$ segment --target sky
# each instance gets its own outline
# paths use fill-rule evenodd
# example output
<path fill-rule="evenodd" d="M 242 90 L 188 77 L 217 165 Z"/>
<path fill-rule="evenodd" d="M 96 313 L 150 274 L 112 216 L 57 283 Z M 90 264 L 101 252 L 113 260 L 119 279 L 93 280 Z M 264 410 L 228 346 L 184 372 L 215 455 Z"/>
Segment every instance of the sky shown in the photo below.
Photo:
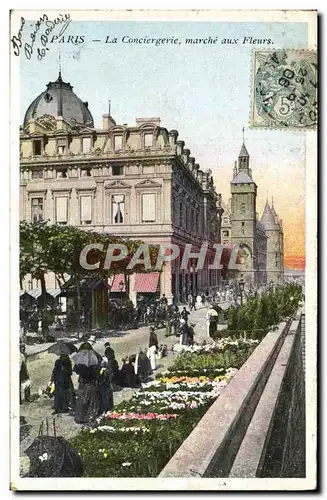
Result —
<path fill-rule="evenodd" d="M 71 22 L 64 32 L 61 44 L 51 36 L 58 35 L 59 28 L 55 28 L 50 36 L 45 57 L 39 62 L 34 51 L 29 61 L 22 52 L 20 56 L 21 88 L 20 105 L 22 122 L 26 109 L 33 99 L 44 90 L 47 83 L 57 79 L 59 52 L 63 79 L 73 85 L 74 91 L 83 101 L 87 100 L 97 128 L 101 127 L 103 114 L 108 112 L 108 100 L 111 99 L 111 114 L 118 124 L 134 125 L 136 117 L 160 117 L 162 127 L 179 130 L 179 139 L 183 140 L 202 169 L 211 168 L 217 189 L 226 203 L 230 197 L 230 184 L 234 162 L 237 158 L 242 144 L 242 128 L 245 127 L 245 141 L 250 157 L 253 178 L 258 186 L 257 209 L 261 216 L 267 196 L 273 198 L 275 210 L 284 223 L 285 241 L 285 267 L 303 269 L 305 262 L 305 132 L 249 129 L 251 68 L 252 52 L 254 48 L 272 48 L 307 47 L 308 25 L 303 23 L 146 22 Z M 123 36 L 132 38 L 141 37 L 178 37 L 181 44 L 156 45 L 122 43 Z M 208 37 L 239 39 L 239 44 L 186 45 L 185 38 Z M 252 37 L 257 39 L 270 38 L 274 43 L 268 47 L 241 43 L 244 37 Z M 84 37 L 84 42 L 79 44 L 68 42 L 68 37 Z M 33 28 L 29 21 L 24 27 L 24 36 Z M 118 43 L 105 43 L 107 36 L 111 40 L 117 37 Z"/>

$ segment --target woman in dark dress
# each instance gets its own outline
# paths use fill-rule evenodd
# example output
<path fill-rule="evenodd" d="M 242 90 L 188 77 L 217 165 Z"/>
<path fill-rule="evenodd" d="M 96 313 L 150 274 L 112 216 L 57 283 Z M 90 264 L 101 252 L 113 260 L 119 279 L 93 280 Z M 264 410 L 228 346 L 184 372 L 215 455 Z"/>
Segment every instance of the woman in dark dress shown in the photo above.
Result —
<path fill-rule="evenodd" d="M 113 409 L 114 404 L 113 401 L 113 393 L 112 382 L 113 376 L 111 371 L 110 366 L 104 359 L 101 364 L 99 378 L 99 385 L 101 400 L 101 413 L 105 413 Z"/>
<path fill-rule="evenodd" d="M 99 366 L 97 365 L 88 367 L 84 365 L 75 365 L 74 370 L 79 376 L 79 385 L 76 399 L 75 414 L 74 419 L 76 423 L 89 423 L 100 415 L 101 411 L 101 396 L 99 386 Z"/>
<path fill-rule="evenodd" d="M 73 407 L 74 395 L 74 390 L 72 381 L 71 377 L 72 373 L 72 364 L 70 359 L 68 355 L 62 354 L 56 361 L 53 369 L 51 381 L 55 384 L 54 403 L 54 410 L 53 414 L 60 413 L 66 413 Z"/>
<path fill-rule="evenodd" d="M 138 377 L 135 373 L 135 370 L 133 362 L 129 358 L 125 358 L 124 360 L 123 358 L 123 364 L 121 369 L 119 373 L 119 385 L 125 387 L 138 387 L 140 386 L 140 382 Z"/>

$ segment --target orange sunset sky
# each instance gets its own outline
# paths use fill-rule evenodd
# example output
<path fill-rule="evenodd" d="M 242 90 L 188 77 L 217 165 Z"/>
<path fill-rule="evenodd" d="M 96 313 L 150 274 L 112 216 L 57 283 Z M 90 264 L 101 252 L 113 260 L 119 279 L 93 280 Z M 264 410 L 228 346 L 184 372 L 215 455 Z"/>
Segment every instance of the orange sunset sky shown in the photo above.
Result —
<path fill-rule="evenodd" d="M 267 196 L 270 203 L 272 198 L 276 212 L 283 221 L 284 231 L 284 245 L 285 249 L 284 262 L 285 267 L 292 269 L 304 269 L 305 265 L 305 145 L 304 138 L 297 137 L 287 150 L 284 143 L 279 163 L 267 163 L 267 159 L 273 157 L 271 153 L 274 148 L 270 141 L 263 141 L 254 136 L 255 132 L 248 131 L 249 138 L 245 142 L 250 155 L 250 166 L 252 170 L 253 179 L 258 186 L 257 203 L 257 211 L 261 217 Z M 223 163 L 212 169 L 217 190 L 222 193 L 224 203 L 230 198 L 230 184 L 233 165 Z M 237 159 L 241 144 L 241 140 L 234 159 Z M 260 143 L 266 146 L 258 147 Z"/>

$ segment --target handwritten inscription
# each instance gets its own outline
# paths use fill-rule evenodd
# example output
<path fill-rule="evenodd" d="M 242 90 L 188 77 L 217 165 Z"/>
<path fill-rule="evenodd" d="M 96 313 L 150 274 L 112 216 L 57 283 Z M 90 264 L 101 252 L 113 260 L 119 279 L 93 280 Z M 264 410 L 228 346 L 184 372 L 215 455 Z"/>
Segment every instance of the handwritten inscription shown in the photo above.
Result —
<path fill-rule="evenodd" d="M 61 28 L 57 36 L 61 37 L 68 27 L 71 21 L 70 14 L 66 13 L 67 14 L 60 14 L 56 19 L 51 19 L 45 14 L 42 15 L 32 27 L 32 31 L 27 36 L 27 41 L 25 38 L 24 40 L 27 27 L 26 20 L 22 17 L 18 33 L 12 37 L 11 42 L 13 47 L 13 51 L 16 56 L 20 56 L 22 50 L 28 60 L 32 58 L 33 53 L 35 53 L 38 60 L 42 60 L 46 55 L 46 54 L 49 49 L 48 45 L 50 40 L 50 37 L 56 28 Z"/>

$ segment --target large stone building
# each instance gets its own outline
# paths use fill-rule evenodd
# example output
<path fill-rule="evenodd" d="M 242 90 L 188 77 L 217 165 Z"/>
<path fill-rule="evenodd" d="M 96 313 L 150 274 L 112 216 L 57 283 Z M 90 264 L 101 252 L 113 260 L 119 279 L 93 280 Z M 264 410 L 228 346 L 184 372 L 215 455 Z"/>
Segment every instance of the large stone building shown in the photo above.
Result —
<path fill-rule="evenodd" d="M 159 118 L 138 118 L 134 126 L 118 125 L 110 114 L 103 115 L 102 129 L 95 128 L 94 121 L 87 102 L 83 102 L 75 94 L 71 85 L 63 81 L 60 73 L 58 79 L 49 83 L 44 91 L 28 106 L 20 134 L 20 219 L 28 221 L 48 220 L 52 223 L 73 225 L 85 229 L 141 240 L 150 244 L 174 243 L 182 247 L 188 243 L 193 245 L 192 251 L 198 251 L 203 243 L 207 242 L 210 248 L 219 241 L 220 229 L 220 196 L 216 193 L 211 171 L 202 171 L 182 140 L 178 140 L 178 132 L 161 127 Z M 132 275 L 130 282 L 130 296 L 135 302 L 137 293 L 154 292 L 165 294 L 170 301 L 174 295 L 177 301 L 192 291 L 203 291 L 219 282 L 219 271 L 206 268 L 198 271 L 191 265 L 184 272 L 180 268 L 180 260 L 165 264 L 161 274 Z M 59 288 L 53 276 L 49 275 L 47 281 L 48 288 Z"/>
<path fill-rule="evenodd" d="M 246 281 L 250 281 L 258 284 L 274 282 L 279 283 L 283 281 L 284 263 L 284 241 L 282 220 L 278 218 L 272 202 L 271 207 L 267 201 L 260 221 L 257 211 L 256 201 L 257 195 L 257 186 L 252 177 L 249 154 L 243 141 L 238 160 L 235 164 L 231 184 L 231 198 L 228 205 L 223 205 L 224 211 L 221 224 L 221 243 L 231 246 L 238 243 L 241 249 L 240 256 L 240 264 L 242 268 L 238 274 Z"/>

